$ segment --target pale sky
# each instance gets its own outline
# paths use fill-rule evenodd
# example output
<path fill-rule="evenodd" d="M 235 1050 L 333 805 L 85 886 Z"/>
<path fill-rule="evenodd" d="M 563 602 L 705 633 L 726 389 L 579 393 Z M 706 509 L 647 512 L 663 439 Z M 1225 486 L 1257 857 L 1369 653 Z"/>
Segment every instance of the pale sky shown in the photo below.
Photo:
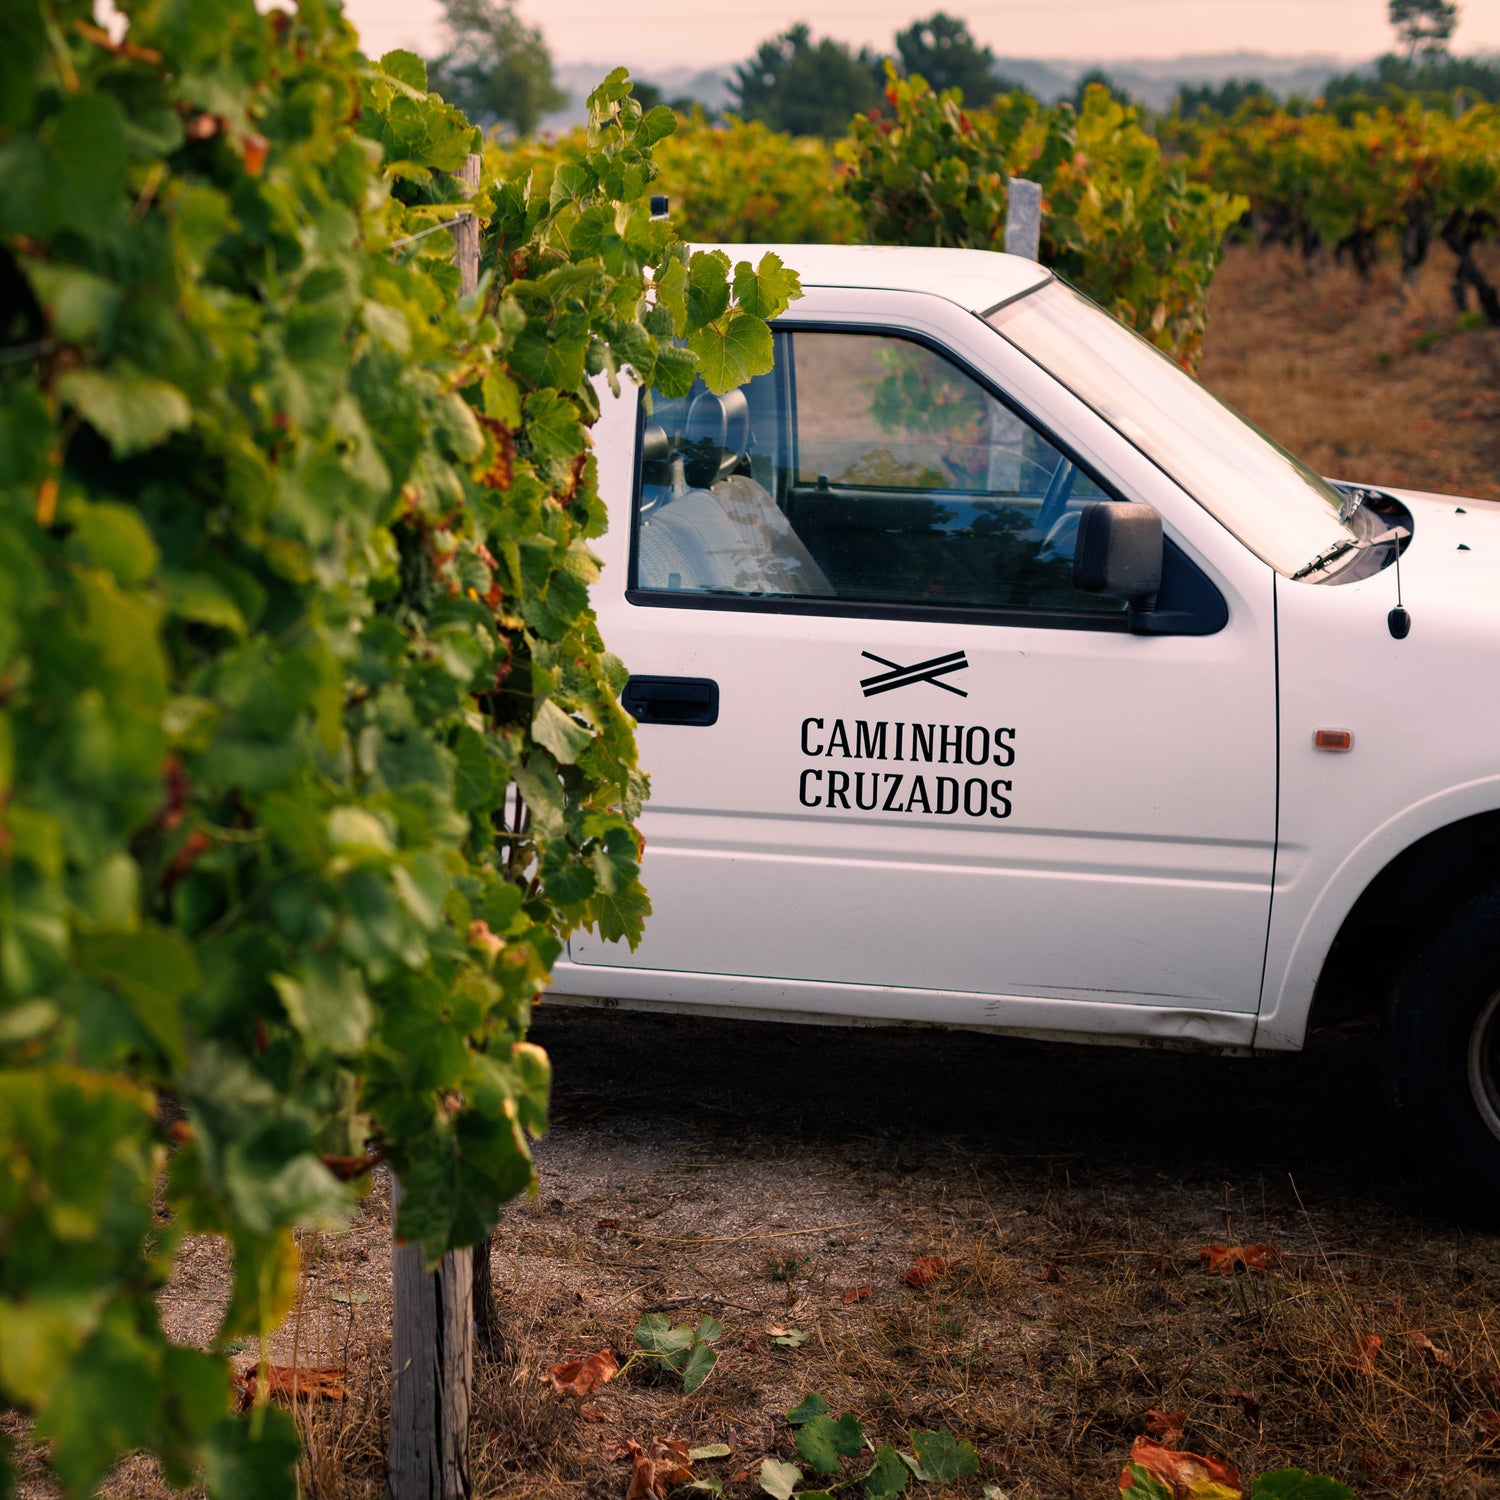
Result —
<path fill-rule="evenodd" d="M 647 77 L 652 64 L 710 66 L 750 57 L 758 43 L 798 20 L 851 44 L 888 50 L 895 30 L 940 8 L 963 17 L 977 38 L 1000 56 L 1101 61 L 1248 50 L 1282 55 L 1320 53 L 1360 61 L 1392 49 L 1393 34 L 1386 21 L 1386 0 L 945 0 L 782 0 L 732 7 L 701 0 L 519 0 L 518 11 L 529 23 L 540 27 L 556 62 L 628 66 Z M 345 12 L 360 31 L 366 52 L 373 56 L 402 45 L 429 55 L 439 48 L 441 7 L 437 0 L 345 0 Z M 1454 40 L 1457 52 L 1500 50 L 1500 0 L 1461 0 L 1461 18 Z"/>

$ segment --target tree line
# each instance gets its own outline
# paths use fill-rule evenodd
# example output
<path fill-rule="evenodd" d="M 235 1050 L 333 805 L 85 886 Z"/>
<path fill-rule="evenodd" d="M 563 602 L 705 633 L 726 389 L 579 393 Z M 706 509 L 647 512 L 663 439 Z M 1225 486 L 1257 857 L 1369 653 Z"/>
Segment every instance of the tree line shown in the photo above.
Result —
<path fill-rule="evenodd" d="M 890 52 L 849 45 L 799 22 L 759 44 L 754 54 L 732 69 L 730 114 L 788 134 L 832 139 L 843 135 L 852 116 L 880 107 L 885 99 L 884 66 L 889 59 L 903 77 L 922 76 L 937 92 L 956 88 L 970 104 L 984 104 L 998 94 L 1031 94 L 1023 83 L 1006 75 L 1001 62 L 961 18 L 940 10 L 897 31 Z M 1163 116 L 1186 119 L 1288 108 L 1295 114 L 1324 106 L 1344 117 L 1417 96 L 1430 103 L 1500 101 L 1500 66 L 1474 58 L 1455 57 L 1449 47 L 1460 16 L 1454 0 L 1388 0 L 1387 13 L 1400 49 L 1379 57 L 1373 71 L 1350 71 L 1330 79 L 1319 100 L 1292 97 L 1282 107 L 1270 86 L 1258 78 L 1231 78 L 1221 83 L 1182 84 Z M 428 65 L 434 88 L 480 123 L 522 136 L 533 134 L 543 117 L 568 105 L 568 97 L 556 83 L 553 62 L 541 30 L 520 18 L 514 0 L 443 0 L 446 47 Z M 1120 103 L 1131 103 L 1127 90 L 1096 67 L 1075 82 L 1071 102 L 1079 109 L 1091 83 L 1104 83 Z M 663 103 L 686 115 L 702 105 L 690 97 L 671 97 L 645 80 L 635 90 L 645 107 Z"/>

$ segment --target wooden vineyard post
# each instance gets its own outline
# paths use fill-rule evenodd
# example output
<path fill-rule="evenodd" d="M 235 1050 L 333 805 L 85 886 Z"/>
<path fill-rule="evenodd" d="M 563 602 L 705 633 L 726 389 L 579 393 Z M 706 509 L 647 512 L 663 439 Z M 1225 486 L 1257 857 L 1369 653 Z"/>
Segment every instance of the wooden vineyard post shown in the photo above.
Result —
<path fill-rule="evenodd" d="M 393 1350 L 386 1490 L 392 1500 L 471 1500 L 468 1435 L 472 1384 L 474 1320 L 473 1253 L 467 1249 L 446 1254 L 435 1271 L 427 1271 L 419 1246 L 398 1244 L 393 1253 Z M 478 288 L 479 225 L 467 214 L 454 226 L 455 256 L 463 296 Z M 457 176 L 470 195 L 479 186 L 481 157 L 472 153 Z M 401 1197 L 400 1182 L 392 1182 L 392 1227 L 394 1232 Z M 488 1288 L 488 1245 L 482 1247 Z"/>
<path fill-rule="evenodd" d="M 460 273 L 460 295 L 466 295 L 477 289 L 479 254 L 479 223 L 473 216 L 465 214 L 454 227 L 455 254 L 454 261 Z M 470 154 L 462 168 L 455 175 L 471 196 L 477 190 L 480 182 L 481 155 Z"/>
<path fill-rule="evenodd" d="M 472 1251 L 449 1252 L 432 1273 L 426 1270 L 419 1246 L 403 1245 L 394 1250 L 392 1386 L 387 1476 L 390 1500 L 470 1500 L 468 1435 L 472 1376 Z M 400 1201 L 400 1183 L 393 1183 L 393 1226 Z"/>

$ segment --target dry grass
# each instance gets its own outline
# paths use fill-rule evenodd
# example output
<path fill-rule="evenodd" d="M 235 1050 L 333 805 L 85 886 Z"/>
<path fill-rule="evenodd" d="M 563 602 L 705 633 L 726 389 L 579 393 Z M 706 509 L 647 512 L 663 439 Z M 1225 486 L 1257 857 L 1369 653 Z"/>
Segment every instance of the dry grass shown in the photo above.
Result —
<path fill-rule="evenodd" d="M 1184 1446 L 1229 1457 L 1246 1475 L 1285 1465 L 1332 1472 L 1364 1495 L 1500 1500 L 1500 1243 L 1446 1221 L 1385 1131 L 1368 1033 L 1327 1038 L 1302 1057 L 1250 1060 L 1054 1047 L 937 1032 L 839 1031 L 543 1011 L 536 1033 L 557 1064 L 556 1131 L 540 1148 L 541 1197 L 507 1213 L 491 1261 L 515 1360 L 478 1367 L 472 1444 L 477 1495 L 545 1500 L 624 1496 L 626 1469 L 606 1456 L 616 1440 L 657 1436 L 731 1444 L 731 1459 L 702 1466 L 747 1500 L 762 1455 L 795 1456 L 780 1414 L 813 1389 L 884 1437 L 945 1424 L 979 1448 L 981 1473 L 948 1493 L 977 1499 L 989 1483 L 1014 1500 L 1106 1496 L 1150 1408 L 1185 1411 Z M 1455 333 L 1440 273 L 1430 271 L 1409 296 L 1386 274 L 1365 288 L 1349 273 L 1235 251 L 1217 283 L 1204 379 L 1325 471 L 1366 481 L 1500 497 L 1500 332 Z M 304 1407 L 304 1493 L 329 1500 L 382 1495 L 389 1352 L 388 1197 L 380 1184 L 345 1235 L 306 1238 L 302 1306 L 273 1342 L 272 1359 L 346 1368 L 350 1399 Z M 696 1395 L 636 1370 L 581 1402 L 552 1395 L 539 1376 L 566 1355 L 629 1350 L 635 1320 L 658 1307 L 687 1322 L 709 1313 L 725 1323 L 719 1368 Z M 225 1291 L 223 1252 L 207 1240 L 191 1245 L 163 1307 L 169 1330 L 188 1342 L 209 1338 Z M 1208 1274 L 1197 1251 L 1213 1243 L 1274 1246 L 1272 1269 L 1229 1277 Z M 167 1493 L 146 1461 L 131 1460 L 105 1491 L 130 1500 Z M 912 1258 L 943 1255 L 955 1268 L 924 1291 L 901 1284 Z M 20 1494 L 50 1494 L 32 1454 Z M 802 1348 L 775 1346 L 770 1327 L 803 1329 Z M 1446 1365 L 1407 1339 L 1415 1330 L 1453 1360 Z"/>
<path fill-rule="evenodd" d="M 510 1213 L 494 1247 L 494 1270 L 517 1362 L 480 1371 L 474 1449 L 479 1493 L 533 1500 L 624 1494 L 624 1470 L 606 1456 L 617 1439 L 673 1435 L 735 1449 L 717 1474 L 754 1473 L 763 1454 L 795 1457 L 780 1415 L 811 1389 L 856 1412 L 868 1431 L 903 1442 L 911 1428 L 946 1425 L 977 1444 L 984 1468 L 952 1494 L 976 1497 L 991 1483 L 1016 1500 L 1107 1494 L 1150 1408 L 1186 1412 L 1185 1446 L 1227 1456 L 1247 1474 L 1288 1465 L 1334 1472 L 1364 1496 L 1500 1497 L 1500 1449 L 1483 1414 L 1500 1409 L 1500 1242 L 1445 1222 L 1384 1132 L 1367 1033 L 1331 1038 L 1305 1057 L 1262 1061 L 1074 1049 L 925 1033 L 811 1031 L 734 1023 L 557 1014 L 538 1029 L 559 1064 L 558 1131 L 541 1147 L 541 1198 Z M 556 1360 L 606 1347 L 625 1355 L 637 1317 L 661 1306 L 684 1322 L 710 1313 L 725 1323 L 719 1369 L 698 1394 L 635 1372 L 582 1402 L 552 1395 L 538 1378 Z M 341 1453 L 311 1493 L 352 1497 L 380 1493 L 382 1381 L 375 1361 L 347 1417 L 319 1408 Z M 1200 1247 L 1210 1243 L 1273 1245 L 1271 1270 L 1217 1277 L 1198 1262 Z M 924 1291 L 902 1285 L 901 1274 L 917 1254 L 943 1255 L 954 1269 Z M 805 1330 L 801 1349 L 775 1347 L 769 1327 Z M 1448 1366 L 1407 1340 L 1416 1331 L 1453 1360 Z M 727 1485 L 736 1500 L 756 1493 L 749 1479 Z M 865 1285 L 870 1297 L 849 1306 L 843 1293 Z M 1384 1340 L 1367 1364 L 1367 1336 Z"/>
<path fill-rule="evenodd" d="M 1448 288 L 1452 257 L 1439 245 L 1412 286 L 1404 286 L 1394 266 L 1378 266 L 1367 284 L 1350 269 L 1315 262 L 1311 267 L 1291 252 L 1233 247 L 1215 280 L 1201 376 L 1205 383 L 1322 473 L 1354 481 L 1500 499 L 1500 330 L 1460 329 Z M 1500 247 L 1490 245 L 1485 265 L 1492 278 L 1500 274 Z"/>

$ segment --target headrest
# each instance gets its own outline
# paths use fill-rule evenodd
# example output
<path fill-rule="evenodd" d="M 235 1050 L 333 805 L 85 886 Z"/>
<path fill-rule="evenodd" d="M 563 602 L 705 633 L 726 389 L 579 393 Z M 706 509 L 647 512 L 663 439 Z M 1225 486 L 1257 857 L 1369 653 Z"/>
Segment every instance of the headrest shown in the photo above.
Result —
<path fill-rule="evenodd" d="M 733 471 L 749 448 L 750 429 L 749 406 L 743 391 L 738 388 L 719 396 L 703 388 L 690 398 L 683 426 L 681 447 L 686 481 L 692 488 L 708 488 L 717 480 Z"/>

